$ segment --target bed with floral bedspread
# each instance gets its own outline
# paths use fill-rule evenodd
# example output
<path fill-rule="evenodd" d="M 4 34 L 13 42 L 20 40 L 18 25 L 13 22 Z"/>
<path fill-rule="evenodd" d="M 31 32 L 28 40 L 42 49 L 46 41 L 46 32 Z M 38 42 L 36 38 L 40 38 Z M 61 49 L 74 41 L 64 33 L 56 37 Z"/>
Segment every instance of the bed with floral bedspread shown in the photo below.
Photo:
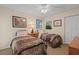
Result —
<path fill-rule="evenodd" d="M 56 34 L 43 33 L 42 33 L 40 37 L 40 39 L 41 39 L 47 43 L 45 44 L 49 44 L 52 48 L 56 48 L 60 46 L 62 46 L 60 45 L 64 42 L 61 41 L 63 41 L 61 36 Z"/>
<path fill-rule="evenodd" d="M 46 55 L 47 54 L 46 50 L 47 52 L 47 47 L 41 39 L 33 37 L 28 35 L 29 36 L 23 36 L 17 37 L 13 39 L 10 46 L 12 49 L 14 55 Z"/>

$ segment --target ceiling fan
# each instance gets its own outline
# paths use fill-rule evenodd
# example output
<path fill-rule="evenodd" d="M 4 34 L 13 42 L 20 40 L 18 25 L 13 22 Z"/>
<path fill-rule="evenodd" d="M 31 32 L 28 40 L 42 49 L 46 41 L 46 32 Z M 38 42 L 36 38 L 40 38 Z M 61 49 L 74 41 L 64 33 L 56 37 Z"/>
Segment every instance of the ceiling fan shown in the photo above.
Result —
<path fill-rule="evenodd" d="M 42 9 L 41 12 L 41 13 L 46 14 L 48 10 L 48 5 L 46 4 L 41 4 Z"/>

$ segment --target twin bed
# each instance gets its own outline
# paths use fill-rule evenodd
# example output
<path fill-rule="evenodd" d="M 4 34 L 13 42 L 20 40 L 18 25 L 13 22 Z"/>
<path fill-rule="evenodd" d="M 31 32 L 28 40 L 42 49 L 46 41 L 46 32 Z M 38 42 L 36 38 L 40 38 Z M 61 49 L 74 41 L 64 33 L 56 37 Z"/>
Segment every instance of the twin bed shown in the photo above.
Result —
<path fill-rule="evenodd" d="M 47 53 L 46 54 L 47 47 L 41 39 L 33 37 L 28 35 L 29 36 L 22 36 L 14 38 L 11 43 L 11 47 L 14 55 L 46 55 Z"/>
<path fill-rule="evenodd" d="M 56 48 L 62 45 L 63 43 L 62 37 L 60 35 L 54 34 L 43 33 L 40 38 L 41 39 L 45 42 L 47 43 L 45 44 L 49 44 L 52 48 Z"/>

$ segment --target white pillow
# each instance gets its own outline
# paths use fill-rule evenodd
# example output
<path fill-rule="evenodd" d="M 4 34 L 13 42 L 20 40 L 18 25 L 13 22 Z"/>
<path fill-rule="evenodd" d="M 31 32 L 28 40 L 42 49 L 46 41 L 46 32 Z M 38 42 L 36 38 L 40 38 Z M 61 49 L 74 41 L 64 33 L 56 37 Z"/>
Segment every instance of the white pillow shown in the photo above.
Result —
<path fill-rule="evenodd" d="M 18 30 L 16 33 L 16 35 L 17 37 L 22 36 L 27 36 L 28 35 L 26 30 Z"/>

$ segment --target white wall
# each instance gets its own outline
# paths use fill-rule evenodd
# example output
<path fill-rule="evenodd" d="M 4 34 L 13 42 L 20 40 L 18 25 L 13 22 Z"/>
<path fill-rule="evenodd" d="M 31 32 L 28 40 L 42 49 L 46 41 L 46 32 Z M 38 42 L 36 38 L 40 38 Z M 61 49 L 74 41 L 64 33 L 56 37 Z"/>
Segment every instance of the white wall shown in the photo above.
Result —
<path fill-rule="evenodd" d="M 52 20 L 52 24 L 53 22 L 55 20 L 62 19 L 62 27 L 55 27 L 52 25 L 52 30 L 48 30 L 44 29 L 45 33 L 46 32 L 57 34 L 60 34 L 62 37 L 64 41 L 64 17 L 75 15 L 79 14 L 79 8 L 75 8 L 73 9 L 59 14 L 54 15 L 51 17 L 50 17 L 43 22 L 45 22 L 44 25 L 45 26 L 46 21 L 51 20 Z"/>
<path fill-rule="evenodd" d="M 35 27 L 36 23 L 36 18 L 32 17 L 31 15 L 27 14 L 17 11 L 12 10 L 4 7 L 0 6 L 0 49 L 8 48 L 9 47 L 12 40 L 14 36 L 15 31 L 20 30 L 24 29 L 22 30 L 26 29 L 27 31 L 31 31 L 28 27 L 29 23 L 32 22 L 34 23 L 34 27 L 36 30 L 36 25 Z M 27 28 L 13 28 L 12 25 L 12 16 L 18 16 L 27 18 Z M 41 31 L 42 31 L 42 30 L 41 29 Z"/>

